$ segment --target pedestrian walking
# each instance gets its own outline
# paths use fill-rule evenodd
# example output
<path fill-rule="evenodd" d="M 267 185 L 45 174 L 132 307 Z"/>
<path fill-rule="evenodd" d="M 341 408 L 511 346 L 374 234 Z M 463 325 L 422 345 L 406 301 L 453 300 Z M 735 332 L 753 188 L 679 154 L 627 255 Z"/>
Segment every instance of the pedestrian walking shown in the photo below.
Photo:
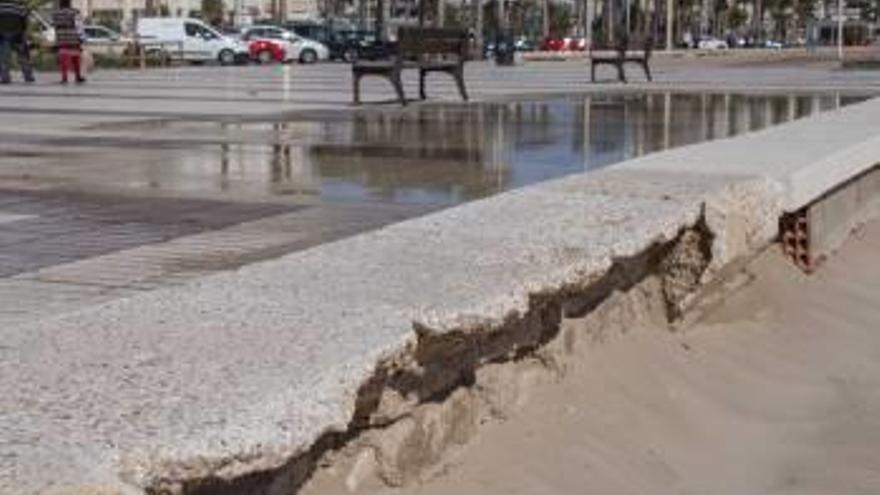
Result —
<path fill-rule="evenodd" d="M 77 83 L 83 83 L 87 80 L 82 76 L 82 44 L 85 37 L 82 18 L 78 10 L 71 7 L 71 0 L 59 0 L 59 8 L 52 14 L 53 25 L 55 30 L 56 42 L 62 84 L 66 84 L 68 80 L 68 73 L 72 68 Z"/>
<path fill-rule="evenodd" d="M 15 53 L 18 64 L 21 68 L 24 80 L 29 83 L 35 82 L 30 57 L 30 52 L 26 34 L 29 12 L 27 7 L 21 0 L 0 0 L 0 84 L 11 84 L 11 54 Z"/>

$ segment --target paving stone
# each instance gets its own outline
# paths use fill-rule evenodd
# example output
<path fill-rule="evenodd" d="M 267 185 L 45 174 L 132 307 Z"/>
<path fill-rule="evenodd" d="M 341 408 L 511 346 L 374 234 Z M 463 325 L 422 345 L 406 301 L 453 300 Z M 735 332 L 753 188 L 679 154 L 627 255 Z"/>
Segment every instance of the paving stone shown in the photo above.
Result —
<path fill-rule="evenodd" d="M 158 198 L 131 198 L 117 195 L 70 192 L 0 192 L 0 200 L 7 196 L 16 199 L 15 206 L 16 213 L 4 213 L 9 222 L 0 222 L 0 277 L 28 272 L 55 265 L 155 243 L 165 242 L 179 237 L 226 227 L 247 221 L 284 212 L 295 211 L 303 207 L 292 205 L 210 201 L 195 199 Z M 17 201 L 27 197 L 29 201 Z"/>

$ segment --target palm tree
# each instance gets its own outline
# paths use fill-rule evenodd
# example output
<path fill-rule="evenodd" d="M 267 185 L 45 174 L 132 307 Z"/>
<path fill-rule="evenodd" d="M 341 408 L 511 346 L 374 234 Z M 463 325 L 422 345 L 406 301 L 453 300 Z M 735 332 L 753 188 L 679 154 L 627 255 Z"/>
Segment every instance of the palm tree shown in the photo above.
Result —
<path fill-rule="evenodd" d="M 764 39 L 764 28 L 763 24 L 764 8 L 763 0 L 754 0 L 752 16 L 753 28 L 753 34 L 757 42 Z"/>
<path fill-rule="evenodd" d="M 541 0 L 542 16 L 542 38 L 546 39 L 546 38 L 550 36 L 550 0 Z"/>

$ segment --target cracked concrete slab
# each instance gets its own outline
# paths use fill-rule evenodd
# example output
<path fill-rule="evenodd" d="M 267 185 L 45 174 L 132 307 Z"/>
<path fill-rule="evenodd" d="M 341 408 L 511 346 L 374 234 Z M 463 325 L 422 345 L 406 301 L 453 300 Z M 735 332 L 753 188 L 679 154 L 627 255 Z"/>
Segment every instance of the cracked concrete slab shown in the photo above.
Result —
<path fill-rule="evenodd" d="M 682 228 L 697 223 L 707 199 L 729 189 L 731 179 L 693 175 L 659 174 L 641 187 L 642 173 L 611 172 L 564 179 L 505 194 L 345 240 L 193 282 L 183 287 L 160 290 L 23 328 L 4 328 L 2 417 L 0 427 L 14 457 L 4 456 L 4 484 L 19 491 L 41 492 L 53 485 L 72 488 L 86 484 L 146 488 L 163 482 L 275 468 L 307 450 L 324 432 L 344 431 L 353 414 L 357 392 L 382 358 L 389 358 L 414 342 L 416 321 L 438 333 L 464 327 L 497 326 L 507 315 L 526 312 L 531 294 L 556 292 L 570 285 L 588 284 L 606 270 L 616 258 L 636 255 L 654 243 L 672 240 Z M 604 193 L 574 185 L 586 180 Z M 624 184 L 625 194 L 615 195 L 615 184 Z M 54 474 L 52 481 L 41 475 L 49 467 Z M 678 190 L 674 196 L 663 196 L 666 187 Z"/>

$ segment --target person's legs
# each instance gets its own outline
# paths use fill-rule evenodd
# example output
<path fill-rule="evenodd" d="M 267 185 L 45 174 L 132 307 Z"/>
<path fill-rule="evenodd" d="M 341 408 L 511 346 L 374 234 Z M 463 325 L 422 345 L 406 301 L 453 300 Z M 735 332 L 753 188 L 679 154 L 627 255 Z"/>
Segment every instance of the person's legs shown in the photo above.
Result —
<path fill-rule="evenodd" d="M 33 69 L 30 58 L 30 50 L 26 38 L 22 35 L 14 44 L 13 48 L 16 53 L 18 63 L 21 68 L 24 80 L 27 82 L 33 82 L 35 81 Z"/>
<path fill-rule="evenodd" d="M 10 71 L 11 61 L 11 55 L 10 51 L 11 39 L 6 35 L 0 33 L 0 83 L 7 84 L 11 81 Z"/>
<path fill-rule="evenodd" d="M 71 59 L 75 76 L 76 78 L 76 82 L 80 83 L 85 82 L 85 79 L 82 75 L 81 67 L 82 63 L 82 53 L 81 49 L 76 49 L 71 52 Z"/>
<path fill-rule="evenodd" d="M 61 82 L 65 84 L 68 80 L 68 73 L 70 66 L 71 62 L 70 57 L 70 52 L 65 48 L 59 48 L 58 53 L 58 57 L 59 67 L 61 75 Z"/>

